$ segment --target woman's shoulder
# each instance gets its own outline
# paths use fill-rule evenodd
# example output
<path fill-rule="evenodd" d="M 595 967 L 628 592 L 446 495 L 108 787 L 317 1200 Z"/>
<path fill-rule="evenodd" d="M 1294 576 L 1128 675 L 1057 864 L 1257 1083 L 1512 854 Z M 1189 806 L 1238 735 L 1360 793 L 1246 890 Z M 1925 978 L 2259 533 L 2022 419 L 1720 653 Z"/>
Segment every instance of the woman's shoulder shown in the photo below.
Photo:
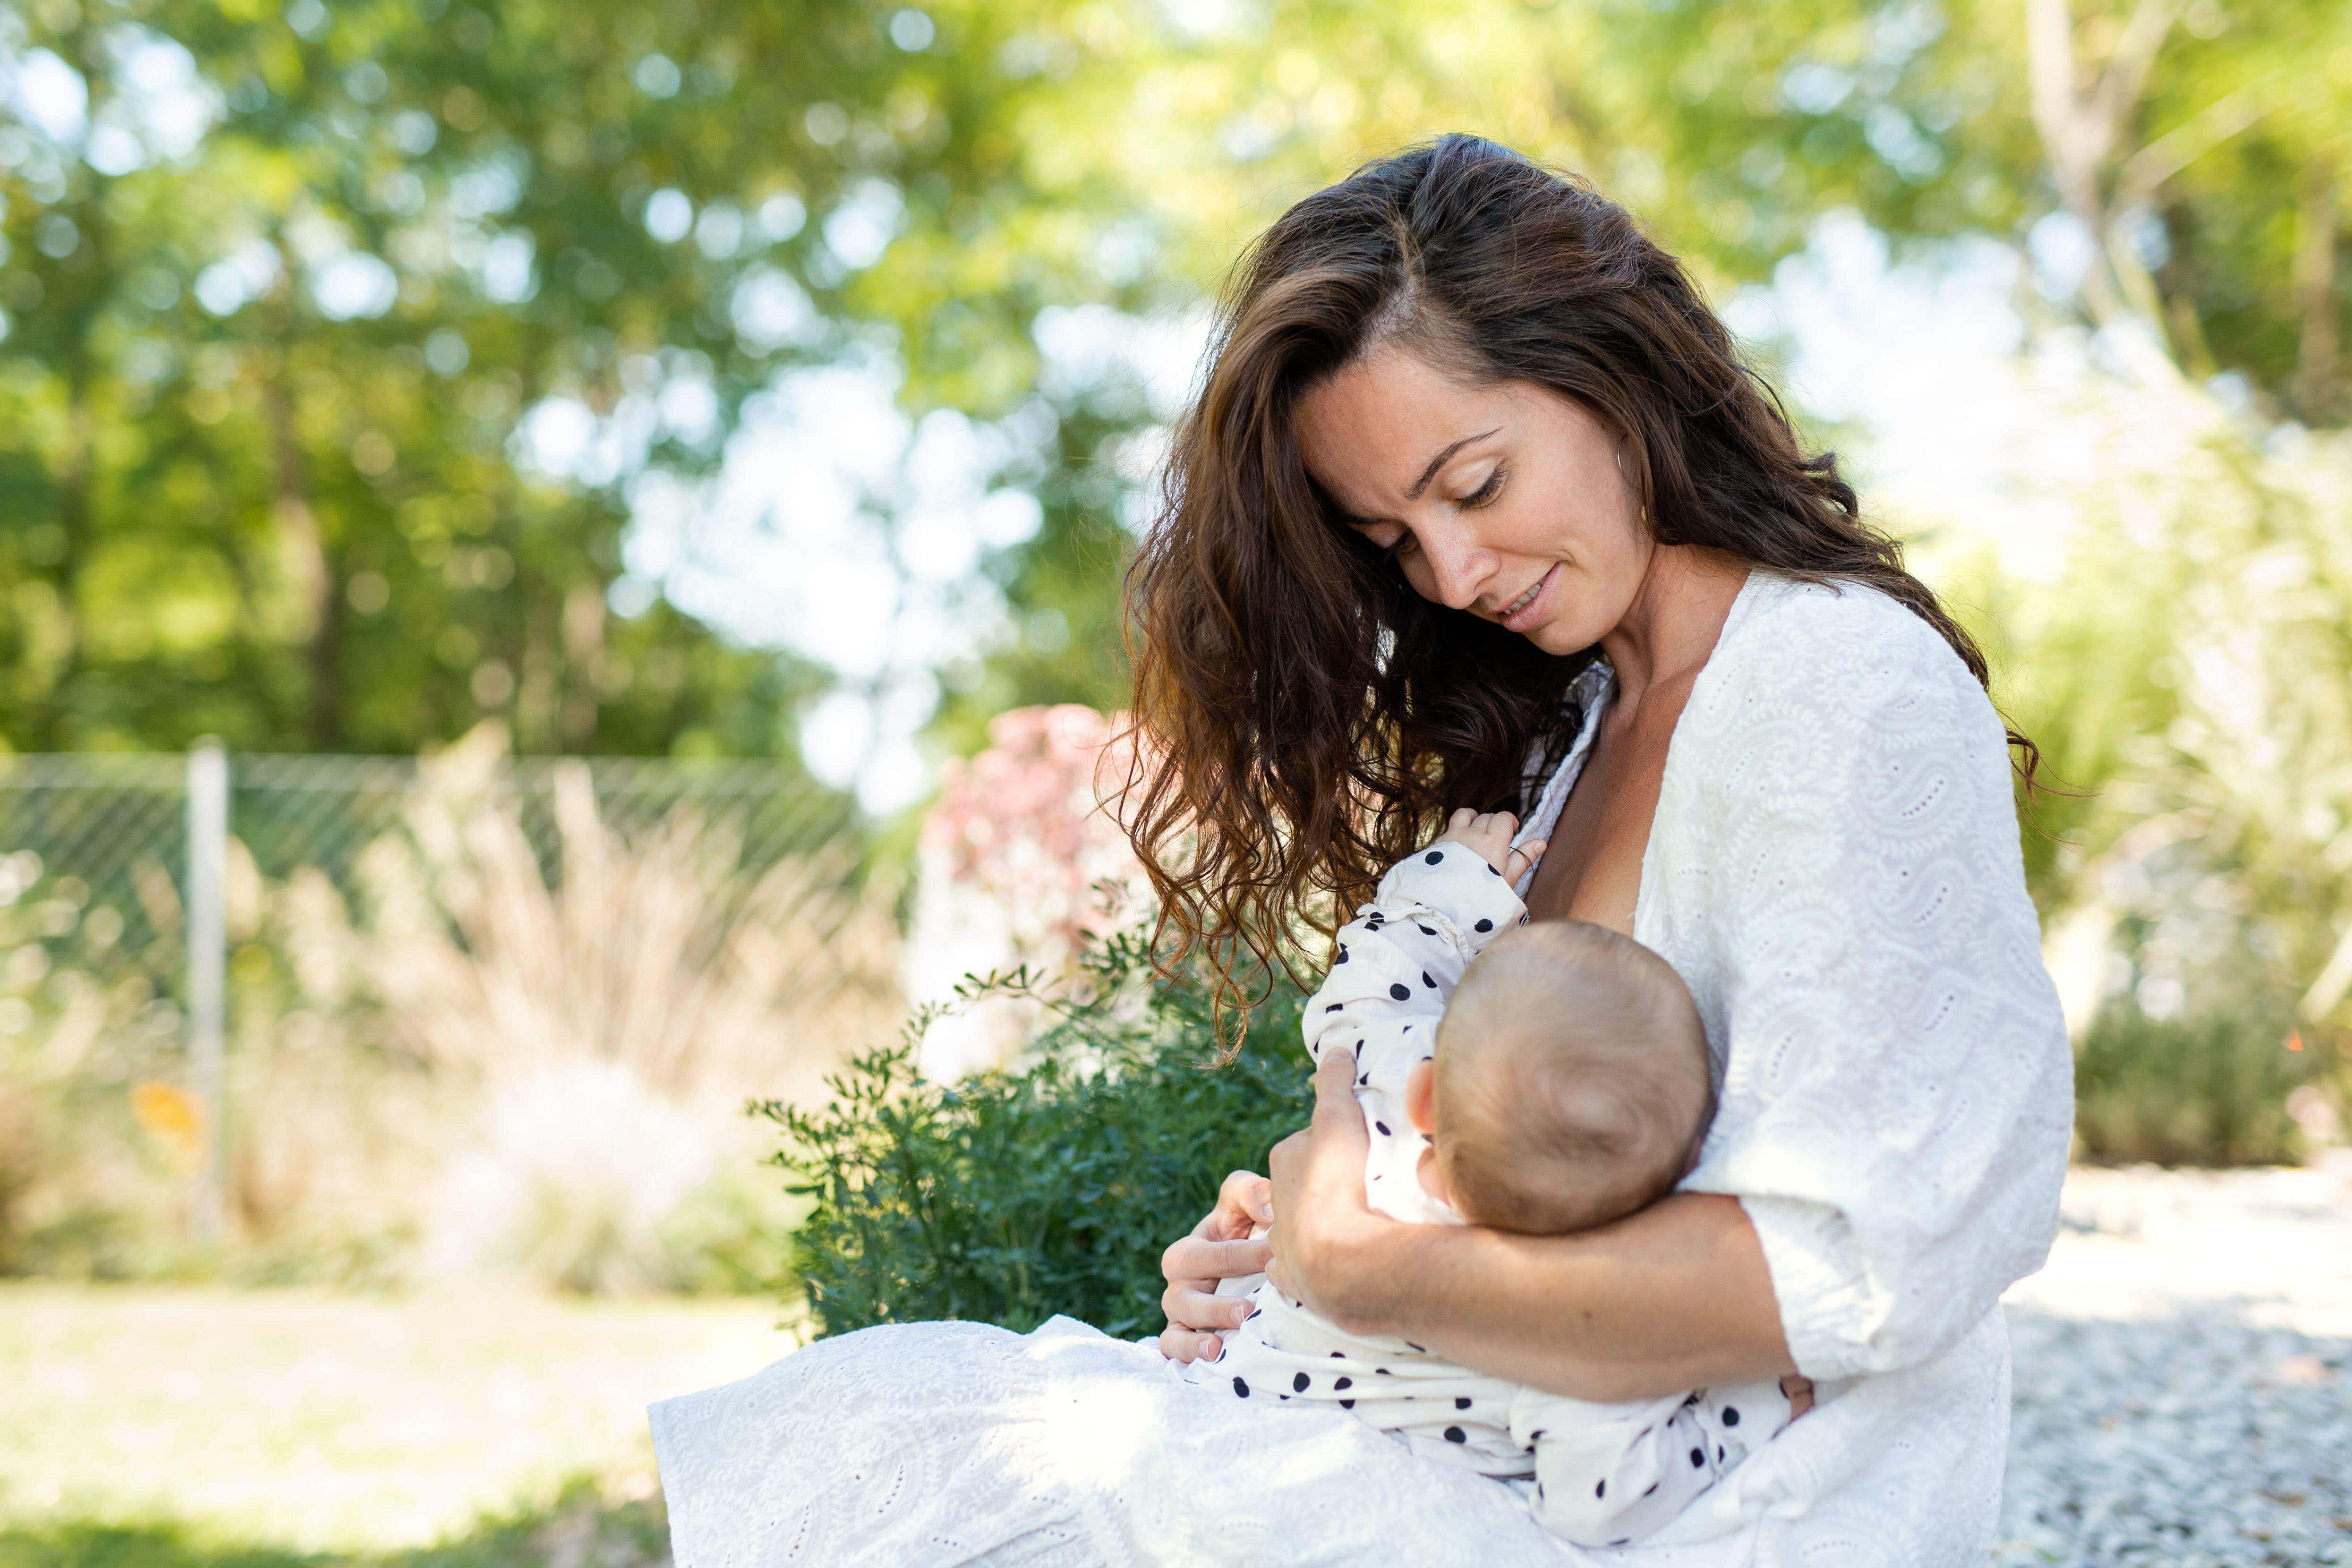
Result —
<path fill-rule="evenodd" d="M 1709 662 L 1726 678 L 1725 684 L 1750 689 L 1762 685 L 1848 709 L 1875 691 L 1919 700 L 1933 694 L 1990 705 L 1980 685 L 1940 632 L 1909 607 L 1875 586 L 1852 580 L 1809 581 L 1759 570 L 1741 596 Z"/>

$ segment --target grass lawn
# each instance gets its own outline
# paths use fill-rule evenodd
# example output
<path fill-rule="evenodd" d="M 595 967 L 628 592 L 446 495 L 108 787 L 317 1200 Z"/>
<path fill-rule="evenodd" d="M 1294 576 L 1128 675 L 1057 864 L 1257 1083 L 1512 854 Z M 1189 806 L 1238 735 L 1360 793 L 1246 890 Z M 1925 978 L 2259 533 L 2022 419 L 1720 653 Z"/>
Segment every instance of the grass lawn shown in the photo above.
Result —
<path fill-rule="evenodd" d="M 573 1301 L 519 1294 L 353 1298 L 308 1291 L 0 1285 L 0 1568 L 171 1568 L 199 1563 L 279 1568 L 315 1559 L 624 1568 L 662 1556 L 662 1522 L 642 1410 L 650 1400 L 745 1375 L 797 1343 L 774 1305 L 755 1300 Z"/>

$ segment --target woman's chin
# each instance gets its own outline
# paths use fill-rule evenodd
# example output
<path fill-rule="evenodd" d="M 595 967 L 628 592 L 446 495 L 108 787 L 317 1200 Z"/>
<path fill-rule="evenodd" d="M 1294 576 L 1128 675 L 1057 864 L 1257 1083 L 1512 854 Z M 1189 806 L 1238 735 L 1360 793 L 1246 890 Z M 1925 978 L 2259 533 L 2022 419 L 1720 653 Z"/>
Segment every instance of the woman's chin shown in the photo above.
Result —
<path fill-rule="evenodd" d="M 1522 634 L 1543 652 L 1557 657 L 1566 657 L 1584 653 L 1600 640 L 1600 631 L 1568 624 L 1563 617 L 1531 627 Z"/>

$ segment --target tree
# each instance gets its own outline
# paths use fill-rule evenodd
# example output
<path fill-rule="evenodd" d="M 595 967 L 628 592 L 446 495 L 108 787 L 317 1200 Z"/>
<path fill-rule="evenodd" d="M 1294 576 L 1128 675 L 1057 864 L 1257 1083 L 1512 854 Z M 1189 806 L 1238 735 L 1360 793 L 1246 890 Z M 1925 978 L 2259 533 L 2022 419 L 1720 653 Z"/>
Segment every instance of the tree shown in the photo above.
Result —
<path fill-rule="evenodd" d="M 1013 134 L 1024 116 L 1080 108 L 1055 71 L 1003 63 L 1033 14 L 877 12 L 845 5 L 294 5 L 286 11 L 188 0 L 57 0 L 0 15 L 16 89 L 0 116 L 5 337 L 0 340 L 0 665 L 10 688 L 0 738 L 16 747 L 178 743 L 208 730 L 246 746 L 407 748 L 500 715 L 524 749 L 790 751 L 792 710 L 815 672 L 769 652 L 735 648 L 623 576 L 618 546 L 636 478 L 708 473 L 747 399 L 788 368 L 905 346 L 913 399 L 1000 413 L 1021 397 L 1034 364 L 1025 323 L 1041 305 L 1092 286 L 1056 242 L 1056 215 L 1094 199 L 1085 184 L 1041 184 Z"/>

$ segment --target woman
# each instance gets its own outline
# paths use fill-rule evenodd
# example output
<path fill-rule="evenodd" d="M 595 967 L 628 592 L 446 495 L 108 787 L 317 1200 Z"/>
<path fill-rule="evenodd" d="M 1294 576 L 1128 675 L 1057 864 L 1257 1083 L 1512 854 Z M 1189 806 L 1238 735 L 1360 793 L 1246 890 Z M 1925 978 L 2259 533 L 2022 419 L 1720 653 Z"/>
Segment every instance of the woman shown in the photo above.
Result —
<path fill-rule="evenodd" d="M 1279 219 L 1239 272 L 1199 404 L 1178 434 L 1167 507 L 1134 572 L 1139 720 L 1156 742 L 1132 825 L 1178 942 L 1265 954 L 1347 906 L 1454 805 L 1517 808 L 1550 844 L 1526 892 L 1531 910 L 1626 931 L 1673 962 L 1698 1000 L 1721 1076 L 1720 1110 L 1698 1168 L 1668 1200 L 1603 1231 L 1558 1238 L 1390 1223 L 1363 1202 L 1363 1137 L 1344 1053 L 1325 1059 L 1312 1126 L 1276 1149 L 1270 1177 L 1229 1177 L 1216 1210 L 1166 1254 L 1168 1327 L 1154 1345 L 1126 1345 L 1060 1319 L 1025 1338 L 971 1324 L 880 1328 L 808 1348 L 748 1382 L 656 1409 L 680 1568 L 735 1560 L 933 1563 L 1580 1563 L 1502 1485 L 1425 1464 L 1349 1419 L 1215 1398 L 1180 1384 L 1169 1363 L 1216 1353 L 1235 1306 L 1209 1293 L 1216 1278 L 1260 1268 L 1349 1329 L 1402 1334 L 1482 1372 L 1598 1401 L 1783 1373 L 1818 1404 L 1649 1544 L 1620 1555 L 1696 1568 L 1761 1563 L 1958 1563 L 1980 1560 L 1995 1526 L 2010 1393 L 2000 1292 L 2041 1263 L 2053 1233 L 2070 1123 L 2070 1064 L 2018 852 L 2007 733 L 1985 695 L 1983 658 L 1857 510 L 1828 456 L 1810 458 L 1675 263 L 1603 199 L 1484 141 L 1452 137 L 1368 167 Z"/>

